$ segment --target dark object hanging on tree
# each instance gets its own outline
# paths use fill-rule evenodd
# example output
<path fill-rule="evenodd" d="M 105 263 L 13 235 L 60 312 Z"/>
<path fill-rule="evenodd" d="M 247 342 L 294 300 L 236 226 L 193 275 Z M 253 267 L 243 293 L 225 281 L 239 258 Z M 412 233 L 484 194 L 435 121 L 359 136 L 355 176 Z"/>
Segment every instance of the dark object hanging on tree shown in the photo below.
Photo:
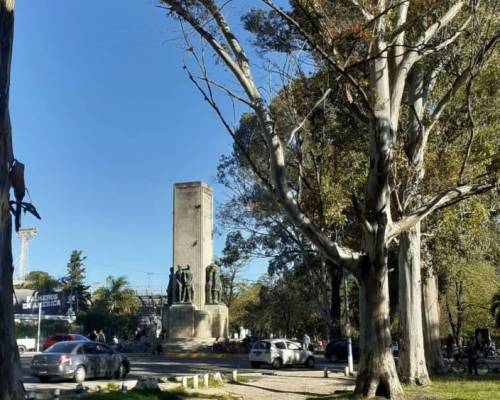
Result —
<path fill-rule="evenodd" d="M 11 211 L 15 218 L 15 230 L 18 231 L 21 225 L 21 211 L 28 212 L 30 213 L 38 219 L 42 219 L 41 218 L 34 205 L 23 201 L 26 191 L 24 176 L 24 171 L 25 169 L 24 164 L 15 159 L 14 158 L 9 174 L 11 187 L 13 188 L 15 199 L 9 202 Z"/>

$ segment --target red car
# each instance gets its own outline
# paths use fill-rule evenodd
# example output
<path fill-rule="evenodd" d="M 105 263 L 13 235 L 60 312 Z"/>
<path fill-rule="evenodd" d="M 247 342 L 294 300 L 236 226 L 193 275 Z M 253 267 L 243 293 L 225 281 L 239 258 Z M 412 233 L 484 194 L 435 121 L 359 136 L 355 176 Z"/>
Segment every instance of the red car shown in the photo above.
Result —
<path fill-rule="evenodd" d="M 66 333 L 62 333 L 64 334 L 56 334 L 50 335 L 46 341 L 42 344 L 42 350 L 45 350 L 54 344 L 54 343 L 64 341 L 76 341 L 74 340 L 82 341 L 89 340 L 88 338 L 82 335 L 76 334 Z"/>

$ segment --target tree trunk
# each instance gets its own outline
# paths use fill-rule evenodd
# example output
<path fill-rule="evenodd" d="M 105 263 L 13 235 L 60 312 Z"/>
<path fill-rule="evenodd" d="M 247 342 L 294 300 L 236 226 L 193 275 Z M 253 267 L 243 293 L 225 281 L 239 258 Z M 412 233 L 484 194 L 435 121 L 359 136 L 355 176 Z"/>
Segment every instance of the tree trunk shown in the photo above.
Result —
<path fill-rule="evenodd" d="M 429 377 L 426 365 L 422 319 L 421 274 L 420 251 L 421 246 L 420 235 L 420 223 L 417 223 L 414 227 L 400 236 L 399 259 L 399 293 L 400 327 L 399 358 L 398 369 L 400 378 L 403 383 L 421 385 L 425 386 L 429 384 Z"/>
<path fill-rule="evenodd" d="M 431 267 L 427 273 L 423 280 L 422 287 L 422 307 L 423 323 L 424 341 L 427 365 L 428 370 L 432 373 L 439 373 L 444 371 L 444 365 L 442 355 L 440 339 L 439 322 L 439 311 L 438 290 L 437 279 Z"/>
<path fill-rule="evenodd" d="M 376 267 L 366 264 L 360 284 L 360 334 L 361 358 L 359 364 L 359 370 L 356 382 L 355 397 L 373 397 L 377 395 L 385 396 L 391 399 L 403 399 L 404 395 L 402 387 L 399 381 L 394 360 L 391 349 L 391 337 L 390 330 L 389 307 L 388 270 L 386 263 L 384 267 Z"/>
<path fill-rule="evenodd" d="M 24 398 L 24 392 L 21 369 L 15 334 L 13 299 L 13 284 L 12 280 L 13 266 L 11 242 L 12 226 L 9 203 L 9 197 L 10 183 L 9 170 L 12 160 L 11 128 L 8 105 L 14 21 L 14 0 L 0 0 L 0 400 L 20 400 Z"/>

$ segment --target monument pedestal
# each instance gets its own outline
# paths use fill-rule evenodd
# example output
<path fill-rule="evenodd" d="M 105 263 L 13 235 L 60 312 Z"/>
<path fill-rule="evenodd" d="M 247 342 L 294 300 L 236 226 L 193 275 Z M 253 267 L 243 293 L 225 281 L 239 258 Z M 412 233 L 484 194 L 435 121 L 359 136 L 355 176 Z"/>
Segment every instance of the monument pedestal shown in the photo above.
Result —
<path fill-rule="evenodd" d="M 185 346 L 188 342 L 196 348 L 200 345 L 205 346 L 214 342 L 215 338 L 224 338 L 228 336 L 228 308 L 224 305 L 206 305 L 200 310 L 194 305 L 190 303 L 175 303 L 166 307 L 163 314 L 163 328 L 166 332 L 168 340 L 164 343 L 167 348 L 172 344 L 184 350 L 188 350 L 191 345 Z"/>
<path fill-rule="evenodd" d="M 167 334 L 169 338 L 190 338 L 194 337 L 195 316 L 196 308 L 193 304 L 187 303 L 174 303 L 167 309 L 168 327 Z"/>
<path fill-rule="evenodd" d="M 229 335 L 228 328 L 228 309 L 226 305 L 221 304 L 217 305 L 205 305 L 204 309 L 210 316 L 210 322 L 211 336 L 215 338 L 224 338 Z"/>

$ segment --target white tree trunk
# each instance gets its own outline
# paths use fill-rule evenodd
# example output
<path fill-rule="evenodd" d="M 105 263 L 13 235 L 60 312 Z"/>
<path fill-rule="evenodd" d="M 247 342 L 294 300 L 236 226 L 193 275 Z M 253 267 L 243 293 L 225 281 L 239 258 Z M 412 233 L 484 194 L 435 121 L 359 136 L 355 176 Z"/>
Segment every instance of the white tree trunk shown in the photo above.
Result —
<path fill-rule="evenodd" d="M 422 319 L 421 264 L 420 259 L 420 223 L 417 223 L 414 227 L 400 236 L 399 261 L 399 293 L 400 327 L 399 357 L 398 370 L 401 381 L 408 384 L 429 385 L 429 378 L 425 356 Z"/>
<path fill-rule="evenodd" d="M 440 323 L 439 309 L 438 290 L 437 278 L 430 267 L 427 274 L 424 278 L 422 284 L 422 307 L 423 323 L 424 343 L 428 370 L 434 373 L 439 373 L 444 371 L 444 365 L 441 348 L 441 342 L 439 325 Z"/>

